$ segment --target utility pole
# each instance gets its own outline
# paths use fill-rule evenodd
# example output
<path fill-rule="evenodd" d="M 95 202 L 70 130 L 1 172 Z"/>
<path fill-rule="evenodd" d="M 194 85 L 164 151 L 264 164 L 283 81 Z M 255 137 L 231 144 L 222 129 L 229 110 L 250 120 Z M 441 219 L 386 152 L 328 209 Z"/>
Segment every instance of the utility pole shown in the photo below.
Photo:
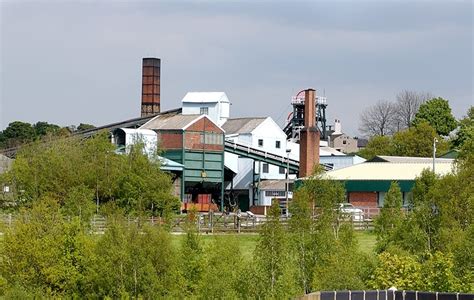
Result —
<path fill-rule="evenodd" d="M 286 210 L 285 214 L 287 219 L 289 218 L 289 181 L 289 155 L 291 151 L 291 149 L 286 149 L 287 157 L 287 162 L 286 181 L 286 199 L 285 206 Z"/>
<path fill-rule="evenodd" d="M 436 144 L 438 141 L 436 137 L 433 140 L 433 173 L 435 173 L 435 167 L 436 151 Z"/>

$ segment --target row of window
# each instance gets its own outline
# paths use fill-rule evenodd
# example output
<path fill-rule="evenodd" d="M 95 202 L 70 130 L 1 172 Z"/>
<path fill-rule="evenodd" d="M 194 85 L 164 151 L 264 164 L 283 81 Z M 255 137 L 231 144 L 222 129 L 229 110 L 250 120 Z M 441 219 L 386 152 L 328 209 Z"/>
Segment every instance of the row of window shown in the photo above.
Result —
<path fill-rule="evenodd" d="M 262 173 L 269 173 L 269 164 L 267 163 L 263 163 L 262 166 Z M 279 167 L 279 174 L 284 174 L 286 173 L 286 169 L 283 167 Z"/>
<path fill-rule="evenodd" d="M 214 134 L 210 133 L 202 134 L 201 132 L 200 137 L 200 142 L 205 144 L 212 145 L 222 145 L 223 143 L 223 135 L 221 134 Z"/>
<path fill-rule="evenodd" d="M 264 146 L 264 142 L 263 139 L 258 139 L 258 145 L 259 147 L 263 147 Z M 281 141 L 276 141 L 275 144 L 275 148 L 280 149 L 281 147 Z"/>

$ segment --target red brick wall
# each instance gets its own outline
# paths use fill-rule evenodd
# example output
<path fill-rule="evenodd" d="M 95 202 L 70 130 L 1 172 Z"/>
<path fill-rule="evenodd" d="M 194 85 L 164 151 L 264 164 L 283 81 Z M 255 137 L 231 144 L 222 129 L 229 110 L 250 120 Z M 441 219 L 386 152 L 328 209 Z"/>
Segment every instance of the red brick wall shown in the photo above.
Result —
<path fill-rule="evenodd" d="M 349 196 L 349 202 L 355 206 L 366 207 L 377 207 L 377 193 L 375 192 L 350 192 L 348 196 Z"/>
<path fill-rule="evenodd" d="M 158 137 L 158 141 L 159 147 L 166 150 L 171 149 L 182 149 L 183 145 L 182 144 L 182 134 L 172 133 L 161 132 Z"/>
<path fill-rule="evenodd" d="M 209 120 L 205 118 L 203 118 L 196 122 L 186 129 L 186 131 L 201 131 L 217 133 L 223 133 L 223 131 L 213 123 Z"/>
<path fill-rule="evenodd" d="M 270 207 L 271 206 L 251 206 L 249 210 L 254 214 L 259 215 L 266 215 L 266 211 L 267 213 Z"/>

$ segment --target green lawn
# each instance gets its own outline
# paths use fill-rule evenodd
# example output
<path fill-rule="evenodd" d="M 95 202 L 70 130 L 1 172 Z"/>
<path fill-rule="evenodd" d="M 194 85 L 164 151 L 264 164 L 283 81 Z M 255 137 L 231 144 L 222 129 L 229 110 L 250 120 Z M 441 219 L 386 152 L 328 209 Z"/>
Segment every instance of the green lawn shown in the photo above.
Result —
<path fill-rule="evenodd" d="M 208 245 L 210 243 L 215 239 L 219 239 L 224 242 L 229 239 L 237 239 L 239 243 L 240 250 L 244 257 L 252 257 L 254 249 L 257 243 L 259 237 L 258 234 L 224 234 L 212 235 L 202 234 L 201 236 L 204 246 Z M 375 246 L 376 240 L 376 236 L 372 232 L 366 231 L 357 231 L 355 234 L 357 239 L 359 243 L 359 247 L 362 252 L 369 253 L 373 252 Z M 179 247 L 181 241 L 184 237 L 184 235 L 173 235 L 173 239 L 172 241 L 174 246 Z"/>

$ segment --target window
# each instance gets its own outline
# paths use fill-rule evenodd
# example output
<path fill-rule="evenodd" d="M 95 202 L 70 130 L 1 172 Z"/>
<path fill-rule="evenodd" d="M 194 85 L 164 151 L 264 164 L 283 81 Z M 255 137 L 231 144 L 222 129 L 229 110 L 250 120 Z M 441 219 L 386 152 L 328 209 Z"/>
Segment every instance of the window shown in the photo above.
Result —
<path fill-rule="evenodd" d="M 263 170 L 261 171 L 264 173 L 269 173 L 269 164 L 265 163 L 264 163 L 262 167 Z"/>
<path fill-rule="evenodd" d="M 275 146 L 278 150 L 279 149 L 281 148 L 281 142 L 280 141 L 276 141 Z"/>
<path fill-rule="evenodd" d="M 208 115 L 208 107 L 200 107 L 200 114 L 203 115 Z"/>
<path fill-rule="evenodd" d="M 263 147 L 263 139 L 258 139 L 258 145 L 259 147 Z"/>
<path fill-rule="evenodd" d="M 346 140 L 343 140 L 343 143 L 344 145 L 348 143 L 347 142 Z"/>
<path fill-rule="evenodd" d="M 268 197 L 285 197 L 286 195 L 286 191 L 281 191 L 272 190 L 268 191 L 265 191 L 265 196 Z"/>
<path fill-rule="evenodd" d="M 377 195 L 378 193 L 377 202 L 379 203 L 377 203 L 380 208 L 384 206 L 384 202 L 385 194 L 387 193 L 383 192 L 378 192 Z"/>
<path fill-rule="evenodd" d="M 279 167 L 279 174 L 285 174 L 286 172 L 285 173 L 286 169 L 283 167 Z"/>

